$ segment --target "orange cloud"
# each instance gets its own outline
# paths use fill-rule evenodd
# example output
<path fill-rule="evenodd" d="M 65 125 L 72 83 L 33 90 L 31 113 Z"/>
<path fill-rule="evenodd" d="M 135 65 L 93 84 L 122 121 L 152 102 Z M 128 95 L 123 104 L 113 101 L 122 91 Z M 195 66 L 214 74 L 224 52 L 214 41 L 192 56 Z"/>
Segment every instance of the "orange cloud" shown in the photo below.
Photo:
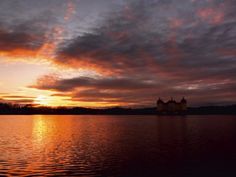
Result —
<path fill-rule="evenodd" d="M 7 30 L 1 30 L 0 28 L 0 56 L 3 57 L 9 58 L 14 60 L 32 57 L 36 57 L 38 49 L 41 47 L 45 39 L 43 35 L 41 34 L 36 34 L 29 32 L 22 32 Z"/>
<path fill-rule="evenodd" d="M 74 3 L 71 1 L 69 1 L 67 5 L 67 9 L 65 14 L 64 19 L 66 21 L 70 20 L 73 15 L 76 11 L 76 9 L 74 8 L 76 8 Z"/>
<path fill-rule="evenodd" d="M 171 19 L 170 22 L 170 26 L 172 29 L 176 29 L 181 27 L 184 23 L 185 22 L 181 19 L 173 18 L 175 19 Z"/>
<path fill-rule="evenodd" d="M 221 10 L 214 8 L 204 8 L 197 11 L 198 18 L 199 16 L 202 20 L 212 24 L 219 24 L 223 22 L 225 14 L 224 16 L 224 14 Z"/>
<path fill-rule="evenodd" d="M 219 54 L 223 56 L 231 56 L 236 57 L 236 49 L 221 49 L 217 51 L 219 52 Z"/>
<path fill-rule="evenodd" d="M 1 51 L 0 49 L 0 56 L 3 57 L 9 58 L 13 60 L 18 60 L 23 59 L 21 60 L 25 59 L 24 60 L 29 57 L 33 57 L 37 56 L 37 51 L 28 49 L 24 49 L 16 48 L 17 49 L 13 49 L 10 51 Z"/>

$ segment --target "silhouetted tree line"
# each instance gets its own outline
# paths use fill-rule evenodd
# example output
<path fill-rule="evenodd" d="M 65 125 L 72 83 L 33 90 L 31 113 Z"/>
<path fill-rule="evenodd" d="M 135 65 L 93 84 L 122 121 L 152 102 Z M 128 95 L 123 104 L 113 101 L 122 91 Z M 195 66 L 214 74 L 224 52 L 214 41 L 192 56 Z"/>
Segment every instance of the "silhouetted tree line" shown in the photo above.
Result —
<path fill-rule="evenodd" d="M 0 114 L 11 114 L 15 115 L 20 114 L 18 115 L 24 114 L 22 115 L 33 114 L 46 114 L 67 115 L 82 115 L 89 114 L 96 115 L 100 114 L 117 115 L 156 115 L 157 113 L 156 107 L 148 108 L 125 108 L 117 107 L 111 108 L 97 109 L 78 107 L 55 107 L 57 108 L 51 107 L 35 107 L 32 105 L 21 105 L 5 103 L 0 103 Z M 236 114 L 236 105 L 232 105 L 230 106 L 212 106 L 204 107 L 188 108 L 188 109 L 185 114 L 190 115 L 195 115 L 224 114 Z"/>

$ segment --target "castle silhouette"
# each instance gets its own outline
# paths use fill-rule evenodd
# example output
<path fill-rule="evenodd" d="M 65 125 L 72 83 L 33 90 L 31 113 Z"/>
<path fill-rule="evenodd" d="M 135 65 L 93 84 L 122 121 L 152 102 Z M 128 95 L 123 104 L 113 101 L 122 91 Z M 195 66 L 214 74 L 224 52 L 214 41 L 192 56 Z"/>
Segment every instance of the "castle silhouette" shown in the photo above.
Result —
<path fill-rule="evenodd" d="M 184 113 L 187 109 L 187 100 L 183 97 L 181 101 L 180 102 L 176 102 L 172 97 L 170 101 L 165 102 L 161 99 L 159 98 L 157 101 L 157 112 L 161 114 L 175 114 Z"/>

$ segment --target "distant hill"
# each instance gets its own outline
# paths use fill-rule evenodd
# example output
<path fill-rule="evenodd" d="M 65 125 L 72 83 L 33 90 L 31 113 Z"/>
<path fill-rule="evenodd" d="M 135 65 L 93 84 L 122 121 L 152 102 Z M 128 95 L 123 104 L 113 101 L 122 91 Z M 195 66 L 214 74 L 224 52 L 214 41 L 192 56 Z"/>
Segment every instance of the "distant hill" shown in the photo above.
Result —
<path fill-rule="evenodd" d="M 0 103 L 0 114 L 2 115 L 6 114 L 7 115 L 23 115 L 30 114 L 28 115 L 35 114 L 47 114 L 54 115 L 52 114 L 59 115 L 83 115 L 87 114 L 96 115 L 102 114 L 100 115 L 156 115 L 157 113 L 156 107 L 144 108 L 125 108 L 117 107 L 111 108 L 97 109 L 78 107 L 74 107 L 70 108 L 66 107 L 59 107 L 55 108 L 49 107 L 32 107 L 31 105 L 27 105 L 23 106 L 4 103 Z M 231 105 L 227 106 L 216 106 L 194 107 L 189 107 L 186 112 L 186 115 L 208 115 L 219 114 L 236 115 L 236 105 Z"/>

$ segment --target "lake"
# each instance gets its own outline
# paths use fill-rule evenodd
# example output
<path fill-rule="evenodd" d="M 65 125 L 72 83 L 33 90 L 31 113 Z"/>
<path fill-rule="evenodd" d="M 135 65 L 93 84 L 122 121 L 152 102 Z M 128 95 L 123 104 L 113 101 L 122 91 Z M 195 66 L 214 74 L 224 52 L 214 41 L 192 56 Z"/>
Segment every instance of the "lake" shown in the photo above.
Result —
<path fill-rule="evenodd" d="M 0 116 L 0 176 L 74 176 L 93 177 L 97 176 L 106 177 L 172 177 L 179 176 L 184 177 L 199 176 L 215 176 L 223 177 L 236 176 L 236 116 L 145 116 L 122 116 L 68 115 L 64 116 L 48 115 L 7 116 Z"/>

